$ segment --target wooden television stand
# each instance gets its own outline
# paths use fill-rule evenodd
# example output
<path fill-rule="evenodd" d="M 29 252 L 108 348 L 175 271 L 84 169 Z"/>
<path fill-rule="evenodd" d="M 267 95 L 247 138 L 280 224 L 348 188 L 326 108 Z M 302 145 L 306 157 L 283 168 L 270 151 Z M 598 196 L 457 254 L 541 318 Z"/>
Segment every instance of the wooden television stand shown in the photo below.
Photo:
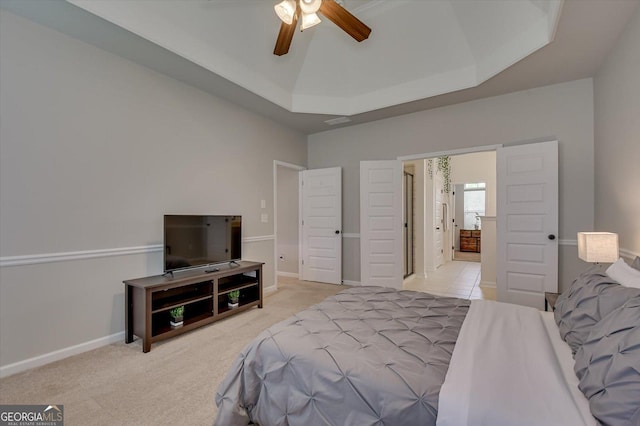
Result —
<path fill-rule="evenodd" d="M 263 262 L 240 261 L 235 264 L 214 265 L 216 270 L 212 272 L 213 267 L 189 271 L 178 271 L 172 274 L 154 276 L 124 281 L 125 287 L 125 343 L 131 343 L 135 335 L 143 339 L 143 352 L 149 352 L 152 343 L 172 337 L 249 309 L 255 306 L 262 309 L 263 299 L 262 268 Z M 171 328 L 170 310 L 184 305 L 183 324 L 180 328 Z M 240 290 L 239 306 L 233 309 L 228 307 L 228 293 L 234 290 Z"/>

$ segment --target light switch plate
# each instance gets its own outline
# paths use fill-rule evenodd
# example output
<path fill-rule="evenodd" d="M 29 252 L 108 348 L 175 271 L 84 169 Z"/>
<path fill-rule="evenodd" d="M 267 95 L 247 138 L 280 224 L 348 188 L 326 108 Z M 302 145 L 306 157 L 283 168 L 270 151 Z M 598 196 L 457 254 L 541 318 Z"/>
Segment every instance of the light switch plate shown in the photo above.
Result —
<path fill-rule="evenodd" d="M 266 208 L 266 200 L 261 200 L 261 208 L 264 208 L 262 209 Z"/>
<path fill-rule="evenodd" d="M 266 213 L 262 213 L 261 216 L 261 222 L 263 223 L 267 223 L 268 221 L 268 214 Z"/>

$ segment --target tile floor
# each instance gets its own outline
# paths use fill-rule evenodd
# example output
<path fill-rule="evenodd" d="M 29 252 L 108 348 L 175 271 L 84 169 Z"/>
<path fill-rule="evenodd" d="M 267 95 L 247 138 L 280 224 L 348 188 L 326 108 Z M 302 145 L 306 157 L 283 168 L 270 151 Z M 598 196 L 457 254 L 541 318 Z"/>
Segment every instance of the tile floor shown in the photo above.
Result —
<path fill-rule="evenodd" d="M 476 262 L 456 261 L 452 261 L 446 263 L 433 272 L 429 273 L 426 278 L 419 278 L 414 275 L 407 278 L 403 284 L 403 289 L 410 290 L 421 291 L 444 296 L 449 296 L 470 299 L 496 300 L 496 293 L 495 288 L 479 287 L 480 279 L 480 270 L 481 264 Z"/>
<path fill-rule="evenodd" d="M 452 261 L 446 263 L 435 271 L 429 274 L 427 278 L 420 278 L 412 276 L 403 281 L 403 288 L 407 290 L 422 291 L 438 295 L 472 299 L 496 300 L 495 288 L 479 287 L 480 277 L 480 268 L 481 264 L 477 262 L 457 261 Z M 295 283 L 300 282 L 297 278 L 278 276 L 278 283 Z"/>

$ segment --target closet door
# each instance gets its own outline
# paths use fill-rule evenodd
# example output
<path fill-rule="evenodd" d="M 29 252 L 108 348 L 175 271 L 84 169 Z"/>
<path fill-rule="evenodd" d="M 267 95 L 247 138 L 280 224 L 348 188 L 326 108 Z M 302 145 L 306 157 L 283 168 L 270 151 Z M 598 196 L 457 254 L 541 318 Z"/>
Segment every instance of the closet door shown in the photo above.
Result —
<path fill-rule="evenodd" d="M 341 168 L 318 169 L 302 171 L 302 250 L 301 267 L 303 280 L 340 284 L 342 283 L 342 191 Z"/>

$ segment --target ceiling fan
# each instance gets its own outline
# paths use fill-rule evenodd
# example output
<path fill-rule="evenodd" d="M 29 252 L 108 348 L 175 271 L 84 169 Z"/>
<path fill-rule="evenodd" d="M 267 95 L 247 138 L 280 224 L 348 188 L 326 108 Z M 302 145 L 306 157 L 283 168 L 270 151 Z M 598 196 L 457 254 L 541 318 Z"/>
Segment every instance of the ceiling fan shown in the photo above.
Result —
<path fill-rule="evenodd" d="M 301 23 L 300 30 L 302 31 L 320 23 L 321 21 L 316 13 L 319 12 L 325 17 L 342 29 L 357 41 L 360 42 L 368 38 L 372 28 L 370 28 L 349 12 L 334 0 L 284 0 L 273 7 L 282 22 L 274 50 L 274 54 L 280 56 L 288 53 L 290 47 L 297 23 L 300 19 Z"/>

